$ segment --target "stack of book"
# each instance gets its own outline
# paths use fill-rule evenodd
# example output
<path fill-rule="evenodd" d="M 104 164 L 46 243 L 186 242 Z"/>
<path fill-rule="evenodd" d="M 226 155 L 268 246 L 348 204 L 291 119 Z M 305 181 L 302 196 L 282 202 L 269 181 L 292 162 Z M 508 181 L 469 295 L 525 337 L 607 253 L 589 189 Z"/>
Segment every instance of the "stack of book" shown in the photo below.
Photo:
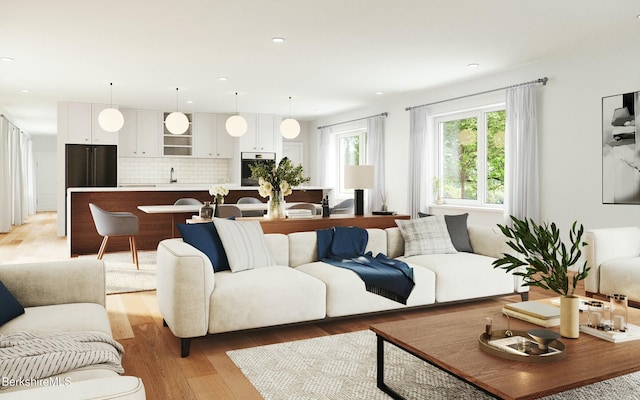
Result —
<path fill-rule="evenodd" d="M 512 317 L 532 323 L 546 328 L 560 325 L 560 310 L 558 307 L 535 301 L 524 301 L 526 302 L 513 303 L 505 305 L 502 310 L 502 313 L 510 317 Z"/>

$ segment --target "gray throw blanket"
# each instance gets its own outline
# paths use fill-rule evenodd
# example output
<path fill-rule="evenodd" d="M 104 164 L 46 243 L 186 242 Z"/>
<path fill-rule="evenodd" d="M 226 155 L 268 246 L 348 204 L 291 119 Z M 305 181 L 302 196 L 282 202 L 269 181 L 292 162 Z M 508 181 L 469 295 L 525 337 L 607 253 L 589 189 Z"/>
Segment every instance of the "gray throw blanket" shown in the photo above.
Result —
<path fill-rule="evenodd" d="M 57 333 L 37 335 L 25 332 L 17 332 L 6 335 L 0 335 L 0 375 L 4 381 L 12 380 L 18 382 L 45 378 L 72 370 L 84 367 L 103 368 L 110 369 L 120 374 L 124 372 L 120 362 L 125 349 L 120 344 L 104 333 L 92 332 Z"/>

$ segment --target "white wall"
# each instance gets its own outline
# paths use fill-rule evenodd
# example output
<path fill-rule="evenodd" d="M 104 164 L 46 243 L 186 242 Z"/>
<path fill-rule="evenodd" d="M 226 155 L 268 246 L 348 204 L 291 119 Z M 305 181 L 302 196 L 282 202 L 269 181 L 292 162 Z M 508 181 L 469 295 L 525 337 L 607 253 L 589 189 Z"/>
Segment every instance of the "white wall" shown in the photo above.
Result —
<path fill-rule="evenodd" d="M 367 108 L 319 119 L 310 123 L 310 142 L 317 147 L 317 126 L 340 122 L 384 112 L 389 112 L 386 122 L 386 179 L 390 209 L 400 212 L 407 212 L 409 117 L 405 107 L 418 105 L 498 88 L 546 76 L 550 79 L 547 85 L 538 89 L 541 181 L 541 213 L 543 220 L 556 222 L 561 229 L 567 229 L 574 220 L 582 222 L 586 229 L 609 226 L 640 225 L 640 205 L 602 205 L 601 99 L 606 96 L 640 90 L 640 75 L 636 67 L 640 62 L 640 53 L 631 51 L 637 45 L 631 40 L 624 41 L 619 41 L 606 48 L 578 49 L 574 53 L 559 56 L 555 59 L 515 69 L 505 73 L 473 79 L 466 82 L 400 96 L 388 96 Z M 317 176 L 319 154 L 311 152 L 310 157 L 310 176 Z"/>

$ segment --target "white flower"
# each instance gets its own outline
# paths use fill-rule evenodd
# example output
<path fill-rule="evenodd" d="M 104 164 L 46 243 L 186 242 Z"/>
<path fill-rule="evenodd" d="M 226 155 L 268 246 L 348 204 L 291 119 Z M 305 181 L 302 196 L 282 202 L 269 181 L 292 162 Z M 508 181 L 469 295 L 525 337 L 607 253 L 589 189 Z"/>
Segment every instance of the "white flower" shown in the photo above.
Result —
<path fill-rule="evenodd" d="M 280 189 L 283 193 L 287 191 L 290 187 L 287 181 L 282 181 L 280 184 Z"/>
<path fill-rule="evenodd" d="M 229 191 L 226 187 L 222 186 L 214 186 L 209 189 L 209 194 L 214 197 L 219 196 L 226 196 L 229 192 Z"/>

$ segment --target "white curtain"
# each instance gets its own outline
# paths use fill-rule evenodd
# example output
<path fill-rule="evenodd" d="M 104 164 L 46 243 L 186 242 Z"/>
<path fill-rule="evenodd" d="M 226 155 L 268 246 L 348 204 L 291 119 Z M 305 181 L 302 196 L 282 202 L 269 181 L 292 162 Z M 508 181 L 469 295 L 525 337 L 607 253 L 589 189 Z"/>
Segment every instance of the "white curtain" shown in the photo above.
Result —
<path fill-rule="evenodd" d="M 19 225 L 23 224 L 27 214 L 25 210 L 26 205 L 25 186 L 26 175 L 24 169 L 24 165 L 22 145 L 22 138 L 19 129 L 15 126 L 11 125 L 11 160 L 12 182 L 12 207 L 13 211 L 12 222 L 13 225 Z"/>
<path fill-rule="evenodd" d="M 384 195 L 386 199 L 385 184 L 385 152 L 384 147 L 385 125 L 385 116 L 379 115 L 367 119 L 367 164 L 374 166 L 374 189 L 368 190 L 365 214 L 369 214 L 374 210 L 381 210 L 383 201 L 381 200 Z"/>
<path fill-rule="evenodd" d="M 318 166 L 319 170 L 318 177 L 318 185 L 326 187 L 335 187 L 332 177 L 332 173 L 335 163 L 331 144 L 332 142 L 331 127 L 324 127 L 319 130 L 319 150 L 318 154 L 319 158 Z"/>
<path fill-rule="evenodd" d="M 425 188 L 430 186 L 427 181 L 427 162 L 426 157 L 428 139 L 427 141 L 428 132 L 427 125 L 428 115 L 426 107 L 418 107 L 410 110 L 410 132 L 409 155 L 409 180 L 408 203 L 408 209 L 412 218 L 417 218 L 423 204 L 428 204 L 429 200 L 425 193 L 431 192 Z"/>
<path fill-rule="evenodd" d="M 510 224 L 510 215 L 521 219 L 530 218 L 538 222 L 540 215 L 539 187 L 538 144 L 536 94 L 536 85 L 529 85 L 511 88 L 506 91 L 506 121 L 505 144 L 505 198 L 504 211 L 505 223 Z"/>
<path fill-rule="evenodd" d="M 12 209 L 11 170 L 10 147 L 9 121 L 4 116 L 0 116 L 0 232 L 8 232 L 11 230 L 12 214 Z"/>

